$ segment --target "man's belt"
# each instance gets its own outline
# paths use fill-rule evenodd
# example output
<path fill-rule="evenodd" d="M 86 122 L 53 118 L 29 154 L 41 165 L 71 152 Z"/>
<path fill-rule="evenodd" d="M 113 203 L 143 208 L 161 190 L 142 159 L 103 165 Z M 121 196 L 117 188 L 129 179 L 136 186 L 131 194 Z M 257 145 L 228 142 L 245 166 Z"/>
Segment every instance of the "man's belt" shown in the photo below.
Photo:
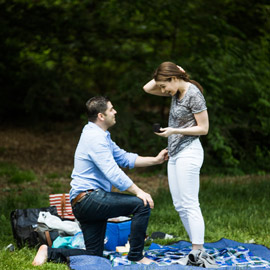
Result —
<path fill-rule="evenodd" d="M 72 204 L 72 207 L 78 202 L 82 201 L 85 197 L 85 195 L 89 193 L 94 191 L 94 189 L 89 189 L 91 190 L 88 190 L 84 192 L 82 192 L 75 197 L 72 201 L 71 206 Z"/>

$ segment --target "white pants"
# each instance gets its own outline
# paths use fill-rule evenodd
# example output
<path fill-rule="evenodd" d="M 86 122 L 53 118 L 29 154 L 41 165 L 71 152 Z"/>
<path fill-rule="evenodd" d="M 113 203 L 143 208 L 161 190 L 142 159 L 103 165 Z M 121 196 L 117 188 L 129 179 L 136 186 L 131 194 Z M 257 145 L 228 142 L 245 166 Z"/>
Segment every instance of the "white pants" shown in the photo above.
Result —
<path fill-rule="evenodd" d="M 204 220 L 201 211 L 199 201 L 199 181 L 200 169 L 203 162 L 204 154 L 202 146 L 198 138 L 188 146 L 173 157 L 169 157 L 168 168 L 168 174 L 169 186 L 172 197 L 173 203 L 177 212 L 178 212 L 184 226 L 188 234 L 192 244 L 204 244 Z"/>

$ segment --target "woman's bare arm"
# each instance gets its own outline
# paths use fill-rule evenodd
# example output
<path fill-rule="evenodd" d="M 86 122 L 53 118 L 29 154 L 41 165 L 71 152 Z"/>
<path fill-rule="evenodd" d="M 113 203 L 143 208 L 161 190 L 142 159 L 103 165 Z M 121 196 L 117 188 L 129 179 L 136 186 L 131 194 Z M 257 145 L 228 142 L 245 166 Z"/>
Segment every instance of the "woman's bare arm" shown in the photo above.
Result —
<path fill-rule="evenodd" d="M 163 94 L 159 86 L 158 87 L 154 79 L 152 79 L 152 80 L 148 82 L 148 83 L 143 86 L 144 91 L 149 94 L 161 96 L 165 96 L 169 97 L 171 95 L 164 93 Z"/>

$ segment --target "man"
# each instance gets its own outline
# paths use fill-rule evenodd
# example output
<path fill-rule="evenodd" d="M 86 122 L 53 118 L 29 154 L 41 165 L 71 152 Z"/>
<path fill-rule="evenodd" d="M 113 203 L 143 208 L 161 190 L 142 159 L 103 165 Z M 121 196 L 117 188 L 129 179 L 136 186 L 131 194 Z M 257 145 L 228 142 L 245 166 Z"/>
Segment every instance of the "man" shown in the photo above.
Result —
<path fill-rule="evenodd" d="M 70 197 L 74 215 L 80 223 L 84 238 L 86 250 L 76 249 L 55 249 L 49 248 L 45 245 L 41 246 L 33 262 L 33 265 L 42 265 L 46 260 L 51 261 L 64 262 L 68 256 L 77 255 L 90 255 L 103 256 L 104 240 L 106 229 L 107 219 L 112 217 L 133 215 L 131 224 L 129 260 L 139 262 L 145 264 L 149 264 L 153 261 L 143 256 L 144 241 L 150 213 L 150 209 L 154 207 L 154 203 L 150 195 L 138 187 L 119 167 L 143 167 L 160 164 L 167 160 L 167 149 L 162 150 L 156 157 L 143 157 L 133 153 L 129 153 L 119 148 L 111 139 L 108 129 L 116 123 L 115 116 L 116 112 L 108 98 L 102 97 L 94 97 L 87 101 L 86 105 L 89 123 L 83 129 L 75 154 L 71 185 Z M 121 191 L 127 191 L 135 195 L 126 194 L 111 192 L 112 185 Z"/>

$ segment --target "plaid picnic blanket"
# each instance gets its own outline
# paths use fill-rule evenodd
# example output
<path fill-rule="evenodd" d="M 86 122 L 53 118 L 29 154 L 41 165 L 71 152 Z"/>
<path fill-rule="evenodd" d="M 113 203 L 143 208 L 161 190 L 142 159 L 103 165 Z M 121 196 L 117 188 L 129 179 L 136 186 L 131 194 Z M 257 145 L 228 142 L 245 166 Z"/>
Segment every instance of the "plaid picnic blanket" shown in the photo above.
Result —
<path fill-rule="evenodd" d="M 78 256 L 71 256 L 69 264 L 70 269 L 79 270 L 108 270 L 112 269 L 119 270 L 154 270 L 158 269 L 179 270 L 190 270 L 194 269 L 198 270 L 202 270 L 205 268 L 192 266 L 186 266 L 175 264 L 177 260 L 187 255 L 191 250 L 191 243 L 184 241 L 179 242 L 168 246 L 164 246 L 153 243 L 151 245 L 145 252 L 145 256 L 153 259 L 158 263 L 146 266 L 132 262 L 127 259 L 127 254 L 114 252 L 104 251 L 103 258 L 95 256 L 84 255 Z M 266 247 L 261 245 L 237 242 L 226 238 L 223 238 L 218 241 L 213 243 L 205 243 L 204 247 L 206 251 L 215 258 L 219 267 L 225 270 L 235 270 L 252 268 L 252 270 L 261 270 L 270 268 L 270 250 Z"/>
<path fill-rule="evenodd" d="M 211 255 L 215 258 L 216 262 L 220 268 L 235 267 L 241 267 L 248 268 L 246 267 L 257 268 L 270 268 L 270 262 L 258 256 L 256 256 L 251 252 L 249 248 L 242 246 L 235 246 L 237 247 L 217 248 L 205 248 L 206 252 Z M 164 246 L 152 243 L 148 250 L 145 252 L 145 256 L 153 260 L 160 266 L 166 266 L 170 265 L 177 264 L 177 260 L 184 257 L 188 255 L 191 250 L 191 246 L 189 246 L 179 249 L 179 247 L 171 246 Z M 127 254 L 123 253 L 122 254 L 115 252 L 108 254 L 113 267 L 124 265 L 131 265 L 135 263 L 130 261 L 127 258 Z"/>

